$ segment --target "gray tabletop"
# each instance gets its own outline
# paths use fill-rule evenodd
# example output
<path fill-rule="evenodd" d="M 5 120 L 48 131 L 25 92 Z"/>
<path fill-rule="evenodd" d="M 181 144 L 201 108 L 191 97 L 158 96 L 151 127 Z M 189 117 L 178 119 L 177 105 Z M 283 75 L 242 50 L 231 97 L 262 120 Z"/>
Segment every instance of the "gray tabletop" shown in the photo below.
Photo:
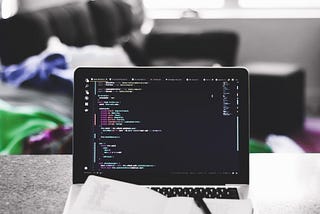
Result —
<path fill-rule="evenodd" d="M 258 214 L 320 214 L 320 154 L 250 154 L 250 186 L 249 195 L 253 202 L 254 207 Z M 62 213 L 71 183 L 72 173 L 72 159 L 71 155 L 24 155 L 20 156 L 0 156 L 0 213 Z"/>
<path fill-rule="evenodd" d="M 72 171 L 72 155 L 21 155 L 19 156 L 0 156 L 0 213 L 62 213 L 71 183 Z"/>

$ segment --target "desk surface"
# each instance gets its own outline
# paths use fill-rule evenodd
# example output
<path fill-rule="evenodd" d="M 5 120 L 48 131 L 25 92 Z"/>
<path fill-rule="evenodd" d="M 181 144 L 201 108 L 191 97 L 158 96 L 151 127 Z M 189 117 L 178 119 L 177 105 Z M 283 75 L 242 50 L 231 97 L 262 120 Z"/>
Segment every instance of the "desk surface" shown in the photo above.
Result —
<path fill-rule="evenodd" d="M 291 214 L 307 214 L 320 213 L 320 154 L 250 154 L 250 195 L 259 214 L 282 214 L 286 213 Z M 62 213 L 63 209 L 71 183 L 72 171 L 72 160 L 71 155 L 49 155 L 31 156 L 25 155 L 23 156 L 0 156 L 0 213 Z"/>

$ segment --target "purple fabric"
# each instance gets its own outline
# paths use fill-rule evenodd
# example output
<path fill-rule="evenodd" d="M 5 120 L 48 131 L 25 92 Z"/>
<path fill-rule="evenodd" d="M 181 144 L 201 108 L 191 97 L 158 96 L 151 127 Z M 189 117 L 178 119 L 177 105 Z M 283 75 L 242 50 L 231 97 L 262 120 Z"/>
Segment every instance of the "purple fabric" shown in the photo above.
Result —
<path fill-rule="evenodd" d="M 54 140 L 61 138 L 70 133 L 71 133 L 72 129 L 72 127 L 70 126 L 60 126 L 59 128 L 46 130 L 36 135 L 30 136 L 27 142 L 31 145 L 34 144 L 47 144 Z"/>
<path fill-rule="evenodd" d="M 41 54 L 37 56 L 33 56 L 27 59 L 20 64 L 3 67 L 3 72 L 2 70 L 1 77 L 2 81 L 6 82 L 17 87 L 22 86 L 40 89 L 54 91 L 63 92 L 72 95 L 73 85 L 72 74 L 72 70 L 68 69 L 66 58 L 62 54 L 58 54 Z"/>
<path fill-rule="evenodd" d="M 52 129 L 45 130 L 35 135 L 33 135 L 25 139 L 24 144 L 24 153 L 27 154 L 48 154 L 67 153 L 71 153 L 71 148 L 72 136 L 72 128 L 71 126 L 67 126 L 63 125 L 65 126 L 60 126 L 56 128 Z"/>
<path fill-rule="evenodd" d="M 320 151 L 320 118 L 306 118 L 304 124 L 304 129 L 299 132 L 295 133 L 291 136 L 292 135 L 289 135 L 305 152 L 310 153 L 319 153 Z"/>

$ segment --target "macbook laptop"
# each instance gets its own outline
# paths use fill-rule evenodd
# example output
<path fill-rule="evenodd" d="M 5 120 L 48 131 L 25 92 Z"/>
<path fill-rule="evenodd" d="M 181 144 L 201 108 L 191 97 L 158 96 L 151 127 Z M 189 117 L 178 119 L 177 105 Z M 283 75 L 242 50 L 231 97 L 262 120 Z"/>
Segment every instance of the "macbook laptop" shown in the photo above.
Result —
<path fill-rule="evenodd" d="M 73 156 L 73 184 L 70 190 L 65 208 L 66 212 L 72 204 L 86 179 L 90 175 L 95 175 L 146 186 L 169 197 L 176 196 L 190 196 L 199 195 L 210 198 L 226 198 L 241 199 L 247 197 L 249 178 L 249 156 L 248 147 L 249 143 L 248 88 L 248 72 L 243 68 L 183 67 L 121 67 L 109 68 L 79 68 L 75 71 L 74 82 L 74 133 Z"/>

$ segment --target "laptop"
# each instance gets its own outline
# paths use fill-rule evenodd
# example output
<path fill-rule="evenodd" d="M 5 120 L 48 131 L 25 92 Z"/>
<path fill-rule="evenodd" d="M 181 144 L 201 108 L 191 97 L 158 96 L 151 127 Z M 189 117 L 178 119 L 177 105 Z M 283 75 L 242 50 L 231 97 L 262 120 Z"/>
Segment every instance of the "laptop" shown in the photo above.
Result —
<path fill-rule="evenodd" d="M 89 175 L 95 175 L 132 183 L 145 186 L 170 197 L 175 196 L 193 196 L 199 193 L 202 197 L 243 199 L 247 197 L 249 182 L 249 153 L 248 74 L 245 68 L 225 67 L 110 67 L 106 68 L 79 68 L 75 71 L 74 82 L 74 132 L 73 155 L 73 184 L 70 189 L 64 212 L 66 213 L 75 200 L 83 184 Z"/>

